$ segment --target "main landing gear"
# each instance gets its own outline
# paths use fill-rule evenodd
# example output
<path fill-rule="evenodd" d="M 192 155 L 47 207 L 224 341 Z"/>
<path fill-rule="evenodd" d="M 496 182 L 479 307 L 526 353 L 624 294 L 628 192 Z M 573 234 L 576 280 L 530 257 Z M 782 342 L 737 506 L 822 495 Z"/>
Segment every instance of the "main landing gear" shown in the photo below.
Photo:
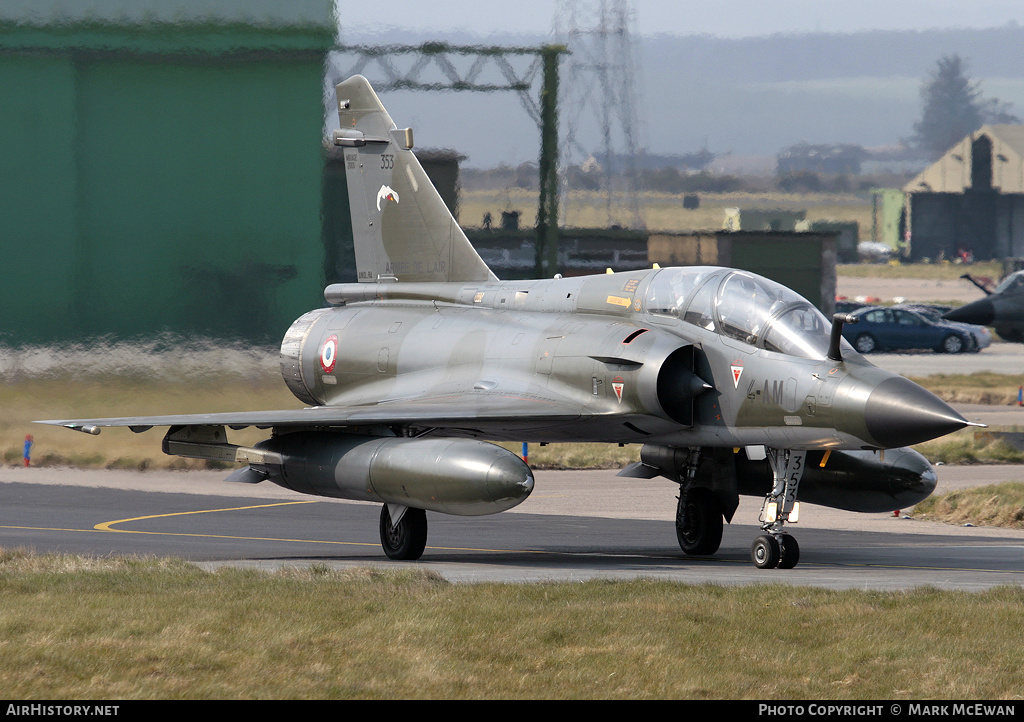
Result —
<path fill-rule="evenodd" d="M 425 510 L 386 503 L 382 508 L 380 519 L 380 537 L 384 552 L 390 559 L 410 561 L 420 559 L 426 546 L 427 534 L 427 524 Z"/>
<path fill-rule="evenodd" d="M 723 532 L 723 512 L 721 503 L 718 497 L 711 489 L 695 486 L 695 480 L 701 459 L 701 449 L 690 449 L 686 459 L 685 467 L 680 470 L 680 493 L 678 500 L 675 525 L 679 546 L 686 554 L 702 556 L 714 554 L 720 546 Z"/>
<path fill-rule="evenodd" d="M 766 447 L 767 456 L 773 472 L 773 489 L 766 497 L 760 517 L 761 527 L 765 534 L 756 538 L 751 548 L 751 559 L 757 568 L 768 569 L 774 568 L 787 569 L 794 568 L 799 560 L 799 546 L 794 538 L 784 532 L 784 523 L 797 521 L 799 506 L 796 500 L 800 480 L 804 471 L 806 456 L 806 450 L 786 450 Z"/>

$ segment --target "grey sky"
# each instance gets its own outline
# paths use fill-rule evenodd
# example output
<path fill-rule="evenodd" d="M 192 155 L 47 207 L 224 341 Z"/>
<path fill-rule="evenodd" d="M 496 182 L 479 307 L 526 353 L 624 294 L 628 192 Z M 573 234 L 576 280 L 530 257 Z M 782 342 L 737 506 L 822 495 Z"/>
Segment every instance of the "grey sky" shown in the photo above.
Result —
<path fill-rule="evenodd" d="M 984 92 L 1011 103 L 1018 114 L 1024 111 L 1024 79 L 1014 41 L 982 51 L 956 33 L 908 33 L 897 48 L 883 39 L 857 40 L 856 33 L 872 30 L 978 30 L 1024 26 L 1023 0 L 792 0 L 635 0 L 637 34 L 647 39 L 638 70 L 637 144 L 657 152 L 684 153 L 706 148 L 733 157 L 771 158 L 782 148 L 795 143 L 856 143 L 869 147 L 893 145 L 911 134 L 920 112 L 919 88 L 934 60 L 954 51 L 969 59 L 973 76 L 984 81 Z M 391 0 L 379 3 L 338 0 L 342 44 L 411 44 L 428 40 L 513 42 L 518 33 L 530 44 L 550 33 L 560 0 Z M 389 91 L 383 100 L 399 125 L 411 125 L 421 146 L 453 148 L 467 155 L 466 167 L 485 167 L 537 159 L 540 135 L 513 93 L 432 93 Z M 788 36 L 759 55 L 692 41 L 695 34 L 729 39 L 774 35 Z M 804 53 L 808 64 L 828 63 L 836 72 L 796 72 L 793 77 L 761 72 L 750 65 L 752 58 L 789 68 Z M 825 54 L 795 36 L 818 32 L 849 34 Z M 672 53 L 666 45 L 651 49 L 656 35 L 692 36 L 686 51 Z M 713 47 L 730 55 L 702 56 L 698 65 L 685 53 Z M 599 147 L 592 133 L 581 128 L 576 138 L 588 147 Z"/>
<path fill-rule="evenodd" d="M 824 32 L 852 32 L 875 29 L 976 28 L 998 27 L 1011 22 L 1024 24 L 1024 4 L 1018 0 L 876 0 L 717 0 L 635 0 L 637 31 L 641 34 L 667 33 L 686 35 L 703 33 L 728 37 L 740 37 L 785 33 Z M 430 32 L 464 30 L 488 35 L 495 32 L 546 33 L 550 31 L 558 0 L 519 0 L 499 2 L 492 0 L 392 0 L 378 3 L 338 0 L 343 36 L 350 41 L 363 34 L 384 31 L 389 27 Z"/>

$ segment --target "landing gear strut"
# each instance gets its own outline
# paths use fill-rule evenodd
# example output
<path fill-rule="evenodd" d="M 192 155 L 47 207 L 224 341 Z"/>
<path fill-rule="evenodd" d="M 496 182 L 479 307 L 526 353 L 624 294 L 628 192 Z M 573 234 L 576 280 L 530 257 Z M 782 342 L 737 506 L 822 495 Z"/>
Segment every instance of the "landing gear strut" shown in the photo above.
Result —
<path fill-rule="evenodd" d="M 799 559 L 799 546 L 794 538 L 784 532 L 784 523 L 797 521 L 799 506 L 796 500 L 799 485 L 805 467 L 806 451 L 765 448 L 773 473 L 773 489 L 766 497 L 760 517 L 761 527 L 765 534 L 755 539 L 751 549 L 751 559 L 757 568 L 768 569 L 773 568 L 790 569 L 796 566 Z"/>
<path fill-rule="evenodd" d="M 685 468 L 680 471 L 680 494 L 678 498 L 676 517 L 676 527 L 677 539 L 680 547 L 686 554 L 704 556 L 714 554 L 720 546 L 723 532 L 723 509 L 717 495 L 710 489 L 694 486 L 696 473 L 701 461 L 701 449 L 692 449 L 688 453 Z"/>
<path fill-rule="evenodd" d="M 420 558 L 426 546 L 427 532 L 427 522 L 424 510 L 396 505 L 385 504 L 382 508 L 380 519 L 380 537 L 384 552 L 392 560 L 415 560 Z"/>

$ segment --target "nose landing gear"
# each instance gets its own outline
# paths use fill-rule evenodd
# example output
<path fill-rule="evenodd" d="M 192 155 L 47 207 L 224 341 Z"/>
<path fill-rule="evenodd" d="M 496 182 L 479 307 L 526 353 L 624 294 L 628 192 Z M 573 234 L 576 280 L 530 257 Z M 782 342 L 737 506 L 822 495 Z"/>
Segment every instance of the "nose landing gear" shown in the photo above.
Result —
<path fill-rule="evenodd" d="M 768 569 L 774 568 L 789 569 L 794 568 L 799 560 L 799 546 L 794 538 L 783 530 L 786 522 L 797 523 L 799 506 L 796 500 L 800 480 L 804 470 L 807 451 L 765 448 L 773 473 L 773 489 L 766 497 L 760 517 L 762 531 L 767 532 L 756 538 L 751 548 L 751 559 L 757 568 Z"/>
<path fill-rule="evenodd" d="M 755 539 L 751 549 L 751 559 L 758 568 L 767 569 L 771 568 L 790 569 L 796 566 L 799 559 L 799 546 L 795 538 L 785 533 L 775 535 L 769 534 L 760 536 Z"/>

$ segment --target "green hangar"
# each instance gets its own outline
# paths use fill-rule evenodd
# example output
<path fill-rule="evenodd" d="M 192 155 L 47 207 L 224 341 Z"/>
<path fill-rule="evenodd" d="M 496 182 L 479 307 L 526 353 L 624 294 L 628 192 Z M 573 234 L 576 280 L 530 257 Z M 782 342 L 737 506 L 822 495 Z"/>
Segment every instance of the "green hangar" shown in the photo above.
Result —
<path fill-rule="evenodd" d="M 277 340 L 295 317 L 322 302 L 324 248 L 321 239 L 325 57 L 336 41 L 337 27 L 331 0 L 209 2 L 6 0 L 0 12 L 0 243 L 7 273 L 0 287 L 0 343 L 54 342 L 105 336 L 124 338 L 153 336 L 165 331 L 260 341 Z"/>

